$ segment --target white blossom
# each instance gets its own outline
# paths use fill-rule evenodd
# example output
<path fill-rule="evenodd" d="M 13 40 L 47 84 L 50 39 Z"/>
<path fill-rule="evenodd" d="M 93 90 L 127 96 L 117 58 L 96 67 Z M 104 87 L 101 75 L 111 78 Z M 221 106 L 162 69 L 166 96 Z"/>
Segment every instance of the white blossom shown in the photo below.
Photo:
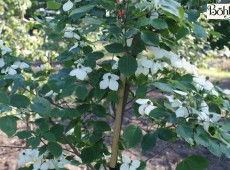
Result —
<path fill-rule="evenodd" d="M 183 102 L 182 102 L 178 99 L 176 99 L 173 95 L 169 96 L 165 95 L 165 96 L 169 101 L 171 104 L 171 106 L 177 108 L 176 112 L 175 110 L 176 117 L 188 117 L 189 115 L 188 109 L 187 108 L 183 106 Z"/>
<path fill-rule="evenodd" d="M 178 90 L 173 90 L 174 92 L 183 96 L 186 96 L 188 93 Z"/>
<path fill-rule="evenodd" d="M 22 69 L 22 70 L 30 67 L 27 63 L 19 61 L 17 61 L 12 64 L 18 68 Z"/>
<path fill-rule="evenodd" d="M 100 85 L 100 89 L 104 89 L 108 88 L 114 91 L 117 91 L 119 86 L 118 82 L 116 81 L 119 80 L 119 76 L 115 75 L 116 74 L 107 73 L 103 75 L 103 80 L 100 82 L 99 87 Z"/>
<path fill-rule="evenodd" d="M 159 59 L 160 58 L 162 58 L 169 52 L 165 50 L 158 47 L 150 46 L 148 46 L 147 49 L 152 51 L 153 52 L 155 57 Z"/>
<path fill-rule="evenodd" d="M 213 112 L 209 112 L 209 108 L 206 102 L 203 101 L 201 104 L 200 113 L 198 116 L 198 121 L 199 121 L 201 125 L 203 125 L 204 128 L 207 132 L 209 128 L 209 127 L 211 123 L 214 123 L 220 120 L 221 116 L 221 115 L 218 114 Z"/>
<path fill-rule="evenodd" d="M 147 59 L 147 57 L 143 56 L 142 55 L 138 61 L 137 60 L 138 66 L 138 67 L 135 73 L 136 75 L 140 75 L 141 74 L 146 75 L 148 74 L 151 67 L 152 67 L 153 63 L 152 61 Z"/>
<path fill-rule="evenodd" d="M 154 60 L 156 61 L 153 61 L 153 64 L 151 68 L 151 72 L 152 74 L 156 74 L 159 70 L 163 71 L 164 68 L 168 66 L 168 64 L 162 61 L 163 62 L 158 61 Z"/>
<path fill-rule="evenodd" d="M 146 99 L 139 99 L 135 101 L 137 102 L 136 103 L 140 104 L 139 108 L 138 109 L 138 110 L 141 115 L 146 115 L 144 114 L 148 115 L 149 115 L 149 114 L 152 110 L 157 108 L 158 107 L 154 106 L 152 102 L 150 101 L 152 100 Z"/>
<path fill-rule="evenodd" d="M 0 58 L 0 68 L 4 66 L 5 64 L 5 63 L 3 58 Z"/>
<path fill-rule="evenodd" d="M 55 96 L 59 93 L 57 93 L 52 90 L 51 90 L 45 94 L 45 97 L 54 96 Z"/>
<path fill-rule="evenodd" d="M 0 40 L 0 42 L 1 54 L 4 55 L 7 53 L 13 52 L 12 51 L 9 47 L 5 46 L 2 40 Z"/>
<path fill-rule="evenodd" d="M 3 69 L 2 68 L 1 73 L 6 74 L 13 75 L 17 74 L 17 73 L 16 69 L 18 68 L 13 65 L 10 65 L 12 66 L 5 68 L 7 69 Z"/>
<path fill-rule="evenodd" d="M 67 38 L 75 38 L 76 40 L 80 40 L 80 37 L 77 33 L 73 32 L 77 29 L 72 27 L 69 27 L 65 28 L 65 30 L 64 37 Z"/>
<path fill-rule="evenodd" d="M 83 80 L 87 77 L 88 73 L 92 72 L 92 69 L 90 67 L 86 67 L 79 63 L 78 65 L 77 63 L 77 69 L 72 70 L 69 75 L 72 76 L 76 76 L 79 80 Z"/>
<path fill-rule="evenodd" d="M 37 66 L 34 68 L 38 71 L 41 71 L 47 69 L 48 67 L 44 64 L 39 65 L 41 66 Z"/>
<path fill-rule="evenodd" d="M 176 110 L 175 114 L 176 112 L 176 117 L 188 117 L 189 115 L 188 109 L 185 107 L 181 106 Z"/>
<path fill-rule="evenodd" d="M 67 12 L 68 11 L 72 8 L 73 8 L 73 3 L 69 0 L 63 5 L 63 10 Z"/>
<path fill-rule="evenodd" d="M 224 89 L 223 92 L 224 94 L 229 95 L 230 95 L 230 90 L 228 89 Z"/>
<path fill-rule="evenodd" d="M 131 161 L 129 157 L 124 157 L 126 156 L 122 157 L 122 161 L 123 163 L 120 168 L 120 170 L 136 170 L 140 165 L 140 161 L 139 160 L 135 160 Z"/>

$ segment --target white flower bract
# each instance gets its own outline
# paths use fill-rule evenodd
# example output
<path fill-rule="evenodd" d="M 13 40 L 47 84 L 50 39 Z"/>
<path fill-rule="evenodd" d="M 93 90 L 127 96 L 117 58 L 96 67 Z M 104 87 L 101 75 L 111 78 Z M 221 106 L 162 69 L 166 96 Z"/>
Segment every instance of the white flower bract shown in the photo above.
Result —
<path fill-rule="evenodd" d="M 90 67 L 86 67 L 79 63 L 78 65 L 77 63 L 77 69 L 72 70 L 69 75 L 72 76 L 76 76 L 76 78 L 80 79 L 78 80 L 82 80 L 86 79 L 86 78 L 88 74 L 88 73 L 92 72 L 92 69 Z"/>
<path fill-rule="evenodd" d="M 122 161 L 123 163 L 120 168 L 120 170 L 136 170 L 140 165 L 140 161 L 139 160 L 135 160 L 131 161 L 129 157 L 124 157 L 126 156 L 122 157 Z"/>
<path fill-rule="evenodd" d="M 119 76 L 115 75 L 116 74 L 107 73 L 103 75 L 103 80 L 100 82 L 99 87 L 100 85 L 100 89 L 104 89 L 109 88 L 110 90 L 117 91 L 119 86 L 118 82 L 116 81 L 119 80 Z"/>
<path fill-rule="evenodd" d="M 138 112 L 142 115 L 149 115 L 149 114 L 152 110 L 157 108 L 158 107 L 154 106 L 152 102 L 150 101 L 152 100 L 146 99 L 140 99 L 136 100 L 136 103 L 140 104 L 139 109 L 138 107 Z"/>
<path fill-rule="evenodd" d="M 63 10 L 66 12 L 70 10 L 72 7 L 73 9 L 73 3 L 69 0 L 63 5 Z"/>

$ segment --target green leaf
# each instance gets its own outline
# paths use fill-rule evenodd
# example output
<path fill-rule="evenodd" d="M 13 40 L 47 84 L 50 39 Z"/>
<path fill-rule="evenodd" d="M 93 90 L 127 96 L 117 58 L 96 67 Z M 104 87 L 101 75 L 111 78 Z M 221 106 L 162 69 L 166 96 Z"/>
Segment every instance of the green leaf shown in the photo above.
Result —
<path fill-rule="evenodd" d="M 24 139 L 28 138 L 32 136 L 31 132 L 27 131 L 19 131 L 18 133 L 17 131 L 16 137 L 17 135 L 19 139 Z"/>
<path fill-rule="evenodd" d="M 190 9 L 188 13 L 188 19 L 190 22 L 194 22 L 195 21 L 199 18 L 200 14 L 200 12 L 194 9 Z"/>
<path fill-rule="evenodd" d="M 175 139 L 176 135 L 176 133 L 171 129 L 163 128 L 159 128 L 158 130 L 157 128 L 158 137 L 162 140 L 167 141 Z"/>
<path fill-rule="evenodd" d="M 87 97 L 88 93 L 88 91 L 86 87 L 84 86 L 78 86 L 76 90 L 76 94 L 79 99 L 83 100 Z"/>
<path fill-rule="evenodd" d="M 62 5 L 63 4 L 53 1 L 49 1 L 45 4 L 47 4 L 47 9 L 50 10 L 58 10 Z"/>
<path fill-rule="evenodd" d="M 60 124 L 57 124 L 53 126 L 50 130 L 50 132 L 52 132 L 56 138 L 57 139 L 59 139 L 63 137 L 64 127 L 64 126 Z"/>
<path fill-rule="evenodd" d="M 101 133 L 105 132 L 106 131 L 110 131 L 111 130 L 110 126 L 107 122 L 103 121 L 97 121 L 93 123 L 95 124 L 93 126 L 94 132 Z"/>
<path fill-rule="evenodd" d="M 178 40 L 186 36 L 189 32 L 188 28 L 184 27 L 181 27 L 177 33 L 176 36 L 177 41 Z"/>
<path fill-rule="evenodd" d="M 57 158 L 58 157 L 62 154 L 63 149 L 62 149 L 61 145 L 57 144 L 59 143 L 53 142 L 49 142 L 47 146 L 48 151 L 55 157 Z"/>
<path fill-rule="evenodd" d="M 37 113 L 42 117 L 45 117 L 46 118 L 50 116 L 51 111 L 51 107 L 50 103 L 47 99 L 37 96 L 34 99 L 34 104 L 31 105 L 32 112 L 33 111 Z"/>
<path fill-rule="evenodd" d="M 93 105 L 92 111 L 94 115 L 98 116 L 99 117 L 106 117 L 107 116 L 106 111 L 104 107 L 100 105 L 95 105 L 97 104 Z"/>
<path fill-rule="evenodd" d="M 102 156 L 100 152 L 97 151 L 101 148 L 99 148 L 96 146 L 92 146 L 90 147 L 84 148 L 81 152 L 80 158 L 82 159 L 82 162 L 88 164 L 86 163 L 90 163 L 96 160 L 97 159 L 101 158 L 101 156 Z"/>
<path fill-rule="evenodd" d="M 193 30 L 195 34 L 198 38 L 205 38 L 203 39 L 207 38 L 207 35 L 205 29 L 198 23 L 194 23 L 194 27 Z"/>
<path fill-rule="evenodd" d="M 19 94 L 13 94 L 15 95 L 11 95 L 10 98 L 10 102 L 12 106 L 19 108 L 24 108 L 28 106 L 29 104 L 30 106 L 30 102 L 29 98 L 23 95 Z"/>
<path fill-rule="evenodd" d="M 137 126 L 133 125 L 129 125 L 124 131 L 123 135 L 123 139 L 127 142 L 127 148 L 131 148 L 137 146 L 137 145 L 141 140 L 142 136 L 142 132 L 140 128 Z"/>
<path fill-rule="evenodd" d="M 173 91 L 172 87 L 168 84 L 166 83 L 157 82 L 153 83 L 154 86 L 161 90 L 165 92 L 172 92 Z"/>
<path fill-rule="evenodd" d="M 182 125 L 178 125 L 178 127 L 176 129 L 177 134 L 182 137 L 186 139 L 187 138 L 191 138 L 193 134 L 193 130 L 191 126 Z"/>
<path fill-rule="evenodd" d="M 156 19 L 152 20 L 152 21 L 151 25 L 157 29 L 164 29 L 168 28 L 168 25 L 165 20 L 159 19 Z"/>
<path fill-rule="evenodd" d="M 131 56 L 124 56 L 119 60 L 118 64 L 118 68 L 121 72 L 122 73 L 127 76 L 129 77 L 130 76 L 134 74 L 137 68 L 137 62 L 135 58 Z"/>
<path fill-rule="evenodd" d="M 50 142 L 55 142 L 56 140 L 56 138 L 53 133 L 49 132 L 48 132 L 46 133 L 45 133 L 43 137 L 44 137 L 44 139 Z"/>
<path fill-rule="evenodd" d="M 177 165 L 176 170 L 205 170 L 209 165 L 208 160 L 201 156 L 197 155 L 194 155 L 190 156 L 185 159 Z"/>
<path fill-rule="evenodd" d="M 84 6 L 83 6 L 79 8 L 77 8 L 71 12 L 70 16 L 77 14 L 84 13 L 86 13 L 95 7 L 95 5 L 86 5 Z"/>
<path fill-rule="evenodd" d="M 32 137 L 28 139 L 28 144 L 34 149 L 38 147 L 40 143 L 40 139 L 37 137 Z"/>
<path fill-rule="evenodd" d="M 147 87 L 145 86 L 142 86 L 138 87 L 136 91 L 136 96 L 135 94 L 136 98 L 144 98 L 146 95 L 147 91 Z"/>
<path fill-rule="evenodd" d="M 10 100 L 6 92 L 4 92 L 0 91 L 0 104 L 9 105 L 10 105 Z"/>
<path fill-rule="evenodd" d="M 156 144 L 157 137 L 157 133 L 151 132 L 148 133 L 144 136 L 141 144 L 142 148 L 142 152 L 144 153 L 152 149 Z"/>
<path fill-rule="evenodd" d="M 4 116 L 6 117 L 1 117 L 0 120 L 0 130 L 1 130 L 5 133 L 6 133 L 8 137 L 11 137 L 16 133 L 17 129 L 17 121 L 15 117 L 11 116 Z"/>
<path fill-rule="evenodd" d="M 125 38 L 130 38 L 134 35 L 138 33 L 139 33 L 139 29 L 135 28 L 131 28 L 129 29 L 128 29 L 126 33 L 124 35 Z"/>
<path fill-rule="evenodd" d="M 168 114 L 167 113 L 166 109 L 162 108 L 155 108 L 157 109 L 153 109 L 149 114 L 150 117 L 157 119 L 164 117 Z"/>
<path fill-rule="evenodd" d="M 158 46 L 159 44 L 159 36 L 155 33 L 151 31 L 142 31 L 141 34 L 141 38 L 146 44 L 151 45 Z"/>
<path fill-rule="evenodd" d="M 114 43 L 112 44 L 106 45 L 105 48 L 108 52 L 113 53 L 120 53 L 124 52 L 125 49 L 124 48 L 122 44 L 118 43 Z"/>

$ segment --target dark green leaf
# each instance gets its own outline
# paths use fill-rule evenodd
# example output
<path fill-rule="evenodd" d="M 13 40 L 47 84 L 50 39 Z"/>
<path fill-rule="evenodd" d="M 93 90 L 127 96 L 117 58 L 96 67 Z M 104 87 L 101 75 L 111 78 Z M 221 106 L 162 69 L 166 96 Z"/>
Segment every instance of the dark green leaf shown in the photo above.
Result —
<path fill-rule="evenodd" d="M 124 48 L 122 44 L 118 43 L 112 43 L 114 44 L 106 45 L 105 48 L 106 50 L 111 53 L 120 53 L 124 52 Z"/>
<path fill-rule="evenodd" d="M 111 131 L 110 126 L 107 122 L 103 121 L 96 121 L 95 123 L 94 121 L 93 129 L 94 127 L 94 132 L 101 133 L 103 133 L 105 131 L 110 131 L 110 129 Z"/>
<path fill-rule="evenodd" d="M 157 128 L 158 137 L 162 140 L 167 141 L 175 139 L 176 135 L 176 134 L 172 129 L 160 128 L 158 130 Z"/>
<path fill-rule="evenodd" d="M 10 100 L 6 92 L 4 92 L 0 91 L 0 104 L 9 105 L 10 105 Z"/>
<path fill-rule="evenodd" d="M 144 153 L 151 150 L 156 144 L 157 137 L 157 133 L 151 132 L 148 133 L 144 136 L 141 144 L 142 148 L 142 152 Z"/>
<path fill-rule="evenodd" d="M 6 133 L 8 137 L 11 137 L 16 133 L 17 129 L 17 121 L 15 117 L 11 116 L 4 116 L 6 117 L 1 117 L 0 120 L 0 130 L 1 130 L 5 133 Z"/>
<path fill-rule="evenodd" d="M 168 28 L 168 24 L 164 21 L 166 20 L 159 19 L 156 19 L 152 20 L 152 21 L 151 25 L 157 29 L 164 29 Z"/>
<path fill-rule="evenodd" d="M 142 136 L 142 132 L 140 128 L 137 126 L 133 125 L 129 125 L 129 126 L 125 128 L 123 135 L 123 139 L 127 142 L 127 148 L 131 148 L 137 146 L 137 145 L 141 140 Z"/>
<path fill-rule="evenodd" d="M 79 99 L 83 100 L 87 97 L 88 93 L 88 91 L 86 87 L 84 86 L 78 86 L 76 90 L 76 94 Z"/>
<path fill-rule="evenodd" d="M 194 23 L 194 29 L 193 30 L 195 34 L 198 38 L 205 38 L 203 39 L 207 38 L 207 35 L 205 30 L 200 24 L 196 23 Z"/>
<path fill-rule="evenodd" d="M 191 156 L 190 156 L 185 159 L 180 163 L 177 165 L 176 170 L 205 170 L 209 165 L 208 160 L 201 156 L 197 155 L 193 155 Z"/>
<path fill-rule="evenodd" d="M 29 98 L 23 95 L 19 94 L 13 94 L 15 95 L 11 95 L 10 98 L 10 102 L 12 106 L 19 108 L 24 108 L 28 106 L 29 104 L 30 106 L 30 102 Z"/>
<path fill-rule="evenodd" d="M 158 46 L 159 44 L 159 36 L 155 33 L 151 31 L 142 31 L 141 34 L 141 38 L 146 44 L 151 45 Z"/>
<path fill-rule="evenodd" d="M 32 112 L 33 111 L 37 113 L 42 117 L 49 117 L 51 112 L 51 107 L 50 103 L 47 99 L 37 96 L 34 99 L 34 104 L 31 105 Z"/>
<path fill-rule="evenodd" d="M 107 116 L 106 111 L 104 107 L 100 105 L 95 105 L 97 104 L 93 105 L 92 111 L 94 112 L 92 113 L 99 117 L 103 117 Z"/>
<path fill-rule="evenodd" d="M 124 56 L 119 60 L 118 65 L 118 69 L 125 75 L 129 77 L 130 76 L 134 74 L 137 68 L 137 62 L 135 58 L 131 56 Z"/>
<path fill-rule="evenodd" d="M 61 145 L 60 145 L 57 143 L 53 142 L 49 142 L 47 146 L 48 151 L 55 157 L 57 158 L 58 157 L 62 154 L 63 149 L 62 149 Z"/>

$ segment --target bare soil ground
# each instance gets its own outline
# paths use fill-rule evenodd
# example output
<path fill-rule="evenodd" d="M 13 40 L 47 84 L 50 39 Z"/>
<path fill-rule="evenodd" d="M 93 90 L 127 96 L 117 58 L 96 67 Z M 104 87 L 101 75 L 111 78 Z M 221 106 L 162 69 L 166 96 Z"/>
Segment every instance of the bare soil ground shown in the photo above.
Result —
<path fill-rule="evenodd" d="M 208 159 L 210 166 L 208 170 L 230 170 L 230 159 L 224 157 L 220 158 L 213 156 L 210 152 L 205 149 L 201 147 L 189 148 L 186 143 L 182 141 L 178 141 L 173 143 L 168 144 L 162 141 L 158 140 L 157 144 L 153 150 L 144 156 L 141 155 L 138 149 L 125 153 L 133 159 L 140 159 L 144 160 L 150 157 L 152 157 L 147 164 L 147 170 L 175 170 L 177 164 L 184 158 L 190 155 L 198 154 L 202 155 Z M 9 139 L 5 134 L 0 131 L 0 170 L 17 170 L 17 165 L 18 155 L 20 151 L 25 147 L 25 141 L 20 140 L 16 137 Z M 220 86 L 225 89 L 230 89 L 230 79 L 222 79 Z M 135 123 L 135 120 L 131 116 L 126 118 L 125 123 Z M 25 128 L 25 123 L 19 121 L 18 128 L 22 129 Z M 81 170 L 86 168 L 69 167 L 69 169 L 74 170 Z M 212 79 L 215 81 L 216 79 Z"/>

